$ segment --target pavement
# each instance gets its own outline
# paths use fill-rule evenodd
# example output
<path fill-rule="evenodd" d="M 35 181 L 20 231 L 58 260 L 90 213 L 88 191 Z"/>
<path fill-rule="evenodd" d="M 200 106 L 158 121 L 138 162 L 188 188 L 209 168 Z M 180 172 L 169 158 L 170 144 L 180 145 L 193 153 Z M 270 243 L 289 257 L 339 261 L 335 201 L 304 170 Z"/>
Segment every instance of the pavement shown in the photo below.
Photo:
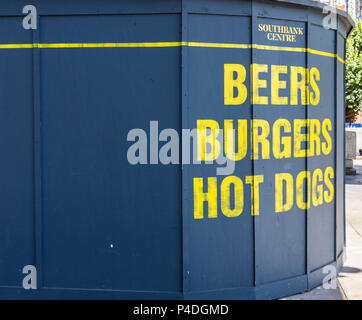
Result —
<path fill-rule="evenodd" d="M 362 300 L 362 160 L 354 160 L 354 166 L 357 171 L 357 176 L 347 176 L 346 181 L 346 260 L 337 280 L 337 289 L 325 289 L 322 287 L 317 288 L 309 292 L 285 298 L 285 300 Z"/>
<path fill-rule="evenodd" d="M 347 259 L 341 272 L 338 279 L 340 286 L 344 292 L 347 300 L 362 300 L 362 160 L 354 160 L 354 166 L 357 171 L 357 176 L 347 176 L 346 179 L 346 242 L 347 247 L 346 249 Z"/>

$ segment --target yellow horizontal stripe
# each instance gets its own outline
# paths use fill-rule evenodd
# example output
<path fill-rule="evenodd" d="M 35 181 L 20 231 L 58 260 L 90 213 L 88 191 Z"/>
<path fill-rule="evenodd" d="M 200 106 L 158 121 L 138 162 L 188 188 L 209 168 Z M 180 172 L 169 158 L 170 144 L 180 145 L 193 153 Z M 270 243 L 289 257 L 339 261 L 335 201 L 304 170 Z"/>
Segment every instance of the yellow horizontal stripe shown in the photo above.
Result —
<path fill-rule="evenodd" d="M 345 64 L 346 63 L 345 60 L 344 60 L 340 57 L 337 55 L 337 59 L 342 63 Z"/>
<path fill-rule="evenodd" d="M 284 47 L 276 46 L 262 45 L 254 44 L 253 43 L 252 48 L 260 50 L 280 51 L 294 52 L 298 52 L 305 53 L 306 51 L 306 49 L 305 48 L 293 47 Z"/>
<path fill-rule="evenodd" d="M 183 42 L 144 42 L 140 43 L 41 43 L 37 44 L 37 47 L 42 48 L 119 48 L 142 47 L 179 47 L 183 45 Z"/>
<path fill-rule="evenodd" d="M 228 48 L 245 49 L 249 49 L 253 46 L 250 44 L 237 44 L 219 43 L 213 43 L 195 42 L 186 42 L 184 46 L 194 47 L 198 47 L 217 48 Z"/>
<path fill-rule="evenodd" d="M 185 46 L 194 47 L 200 47 L 223 48 L 247 49 L 254 49 L 260 50 L 279 51 L 306 53 L 329 57 L 336 58 L 341 62 L 344 63 L 346 62 L 336 54 L 321 51 L 308 48 L 292 47 L 272 46 L 268 45 L 250 44 L 237 44 L 215 43 L 193 42 L 188 42 Z"/>
<path fill-rule="evenodd" d="M 309 48 L 289 47 L 276 46 L 253 44 L 240 44 L 218 43 L 194 42 L 136 42 L 134 43 L 45 43 L 23 44 L 0 44 L 0 49 L 18 49 L 39 48 L 43 49 L 50 48 L 137 48 L 135 47 L 144 48 L 171 47 L 179 47 L 183 46 L 192 47 L 217 48 L 249 49 L 276 51 L 296 52 L 303 53 L 308 53 L 316 55 L 334 58 L 337 58 L 340 62 L 345 63 L 343 59 L 336 54 L 330 53 Z"/>
<path fill-rule="evenodd" d="M 21 49 L 32 48 L 37 47 L 37 44 L 0 44 L 0 49 Z"/>

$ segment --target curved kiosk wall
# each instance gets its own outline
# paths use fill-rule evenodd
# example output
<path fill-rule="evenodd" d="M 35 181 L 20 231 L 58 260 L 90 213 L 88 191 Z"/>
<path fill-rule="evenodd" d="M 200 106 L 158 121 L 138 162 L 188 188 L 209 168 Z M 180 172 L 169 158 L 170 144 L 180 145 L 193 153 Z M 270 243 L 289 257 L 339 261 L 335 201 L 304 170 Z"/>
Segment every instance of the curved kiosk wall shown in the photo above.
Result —
<path fill-rule="evenodd" d="M 272 299 L 304 291 L 320 285 L 333 267 L 341 269 L 345 239 L 344 196 L 344 65 L 346 39 L 354 24 L 344 12 L 323 12 L 323 6 L 314 1 L 178 0 L 73 1 L 65 6 L 63 1 L 33 0 L 38 16 L 37 29 L 24 28 L 18 1 L 3 0 L 1 4 L 0 33 L 0 119 L 2 156 L 0 160 L 0 232 L 4 237 L 0 244 L 0 298 L 226 299 Z M 23 288 L 23 266 L 36 266 L 37 290 Z"/>

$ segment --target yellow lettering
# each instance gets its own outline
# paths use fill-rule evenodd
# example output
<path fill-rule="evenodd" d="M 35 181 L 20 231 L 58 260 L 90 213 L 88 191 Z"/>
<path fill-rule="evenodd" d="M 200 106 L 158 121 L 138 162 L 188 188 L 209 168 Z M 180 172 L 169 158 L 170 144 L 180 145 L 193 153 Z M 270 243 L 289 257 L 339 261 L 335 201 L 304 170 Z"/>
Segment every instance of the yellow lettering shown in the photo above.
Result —
<path fill-rule="evenodd" d="M 230 160 L 237 161 L 244 159 L 247 153 L 248 146 L 247 139 L 247 131 L 248 129 L 247 120 L 243 120 L 239 119 L 238 122 L 238 150 L 235 154 L 235 137 L 233 124 L 233 120 L 224 120 L 224 136 L 225 154 Z"/>
<path fill-rule="evenodd" d="M 264 80 L 260 79 L 260 73 L 264 73 L 268 72 L 268 65 L 266 64 L 252 64 L 251 67 L 251 72 L 252 76 L 251 77 L 252 81 L 251 85 L 252 89 L 252 104 L 260 104 L 264 105 L 268 104 L 268 100 L 269 101 L 267 96 L 260 96 L 259 93 L 259 89 L 267 88 L 267 80 Z"/>
<path fill-rule="evenodd" d="M 325 191 L 324 194 L 324 198 L 326 203 L 329 203 L 333 201 L 334 195 L 334 185 L 331 180 L 332 179 L 334 179 L 334 171 L 332 167 L 328 167 L 325 172 L 324 178 L 326 187 L 330 190 Z"/>
<path fill-rule="evenodd" d="M 293 177 L 291 174 L 287 173 L 283 173 L 279 174 L 275 174 L 275 212 L 278 213 L 289 211 L 292 208 L 294 199 L 294 194 Z M 285 189 L 286 194 L 286 200 L 284 204 L 283 197 L 283 193 Z M 284 190 L 283 187 L 284 181 L 286 186 Z"/>
<path fill-rule="evenodd" d="M 251 186 L 251 206 L 252 216 L 259 216 L 260 212 L 260 190 L 259 185 L 264 182 L 264 176 L 260 175 L 258 176 L 250 176 L 246 177 L 246 184 L 250 184 Z"/>
<path fill-rule="evenodd" d="M 321 127 L 320 123 L 318 119 L 310 119 L 309 122 L 309 134 L 310 144 L 308 152 L 308 156 L 311 157 L 316 155 L 319 156 L 321 152 L 321 142 L 320 137 Z"/>
<path fill-rule="evenodd" d="M 204 219 L 204 202 L 208 202 L 208 218 L 217 218 L 217 178 L 208 178 L 208 192 L 206 193 L 203 192 L 203 184 L 204 178 L 194 178 L 194 219 Z"/>
<path fill-rule="evenodd" d="M 219 157 L 220 153 L 220 142 L 216 139 L 219 135 L 219 126 L 217 122 L 213 120 L 197 120 L 197 131 L 198 157 L 198 161 L 214 161 Z M 206 149 L 207 145 L 209 145 L 209 153 Z"/>
<path fill-rule="evenodd" d="M 329 131 L 332 131 L 332 125 L 331 120 L 327 118 L 327 119 L 324 120 L 322 124 L 322 133 L 326 142 L 323 142 L 322 145 L 322 151 L 324 155 L 328 155 L 331 153 L 332 149 L 332 141 Z"/>
<path fill-rule="evenodd" d="M 221 210 L 225 216 L 231 218 L 240 216 L 243 211 L 244 203 L 244 189 L 242 180 L 238 177 L 234 176 L 229 176 L 224 179 L 221 185 Z M 231 196 L 230 187 L 232 183 L 234 186 L 234 209 L 231 209 L 230 202 Z"/>
<path fill-rule="evenodd" d="M 301 132 L 303 127 L 307 127 L 308 125 L 308 120 L 306 119 L 298 119 L 294 120 L 294 156 L 297 158 L 306 157 L 307 155 L 307 149 L 302 149 L 302 144 L 303 142 L 307 142 L 309 138 L 309 134 L 308 133 L 304 133 L 304 134 Z"/>
<path fill-rule="evenodd" d="M 224 105 L 240 105 L 244 103 L 247 98 L 247 89 L 244 83 L 246 79 L 246 70 L 244 66 L 239 64 L 224 64 Z M 234 97 L 234 88 L 236 88 L 238 93 L 236 97 Z M 234 73 L 236 74 L 236 78 L 234 80 Z"/>
<path fill-rule="evenodd" d="M 270 131 L 269 123 L 265 120 L 251 120 L 252 143 L 253 148 L 252 149 L 252 154 L 251 156 L 252 160 L 258 160 L 259 158 L 259 144 L 261 144 L 262 154 L 262 159 L 270 159 L 270 143 L 268 139 L 268 138 Z M 259 128 L 261 132 L 260 133 L 259 135 Z"/>
<path fill-rule="evenodd" d="M 291 69 L 291 100 L 290 104 L 293 105 L 298 105 L 299 101 L 299 90 L 301 94 L 301 105 L 305 105 L 309 104 L 309 89 L 308 85 L 309 81 L 309 74 L 308 70 L 303 67 L 298 67 L 292 66 Z"/>
<path fill-rule="evenodd" d="M 290 158 L 291 156 L 291 137 L 280 137 L 281 133 L 281 129 L 283 126 L 285 134 L 286 133 L 291 133 L 291 125 L 289 121 L 285 119 L 279 119 L 274 123 L 273 128 L 273 149 L 274 157 L 277 159 Z M 281 150 L 281 145 L 283 146 L 283 150 Z"/>
<path fill-rule="evenodd" d="M 287 82 L 285 81 L 281 81 L 280 78 L 280 74 L 287 74 L 288 70 L 288 66 L 284 66 L 272 65 L 271 68 L 271 84 L 272 82 L 271 91 L 271 103 L 277 105 L 287 105 L 288 103 L 288 97 L 280 97 L 279 92 L 280 94 L 280 89 L 286 89 L 287 87 Z"/>
<path fill-rule="evenodd" d="M 302 172 L 298 174 L 296 181 L 296 201 L 298 208 L 302 210 L 306 210 L 310 208 L 311 202 L 311 192 L 310 188 L 311 184 L 311 175 L 309 171 L 302 171 Z M 307 180 L 307 202 L 304 201 L 304 196 L 305 192 L 304 187 L 304 180 Z"/>
<path fill-rule="evenodd" d="M 319 88 L 317 84 L 317 80 L 319 83 L 320 79 L 320 73 L 318 69 L 314 67 L 310 70 L 310 84 L 313 90 L 314 91 L 310 93 L 310 103 L 313 105 L 318 105 L 320 101 L 320 92 Z"/>
<path fill-rule="evenodd" d="M 319 169 L 318 169 L 314 171 L 312 181 L 312 200 L 313 206 L 317 207 L 318 206 L 323 204 L 323 185 L 318 183 L 323 182 L 323 174 L 321 170 Z"/>

